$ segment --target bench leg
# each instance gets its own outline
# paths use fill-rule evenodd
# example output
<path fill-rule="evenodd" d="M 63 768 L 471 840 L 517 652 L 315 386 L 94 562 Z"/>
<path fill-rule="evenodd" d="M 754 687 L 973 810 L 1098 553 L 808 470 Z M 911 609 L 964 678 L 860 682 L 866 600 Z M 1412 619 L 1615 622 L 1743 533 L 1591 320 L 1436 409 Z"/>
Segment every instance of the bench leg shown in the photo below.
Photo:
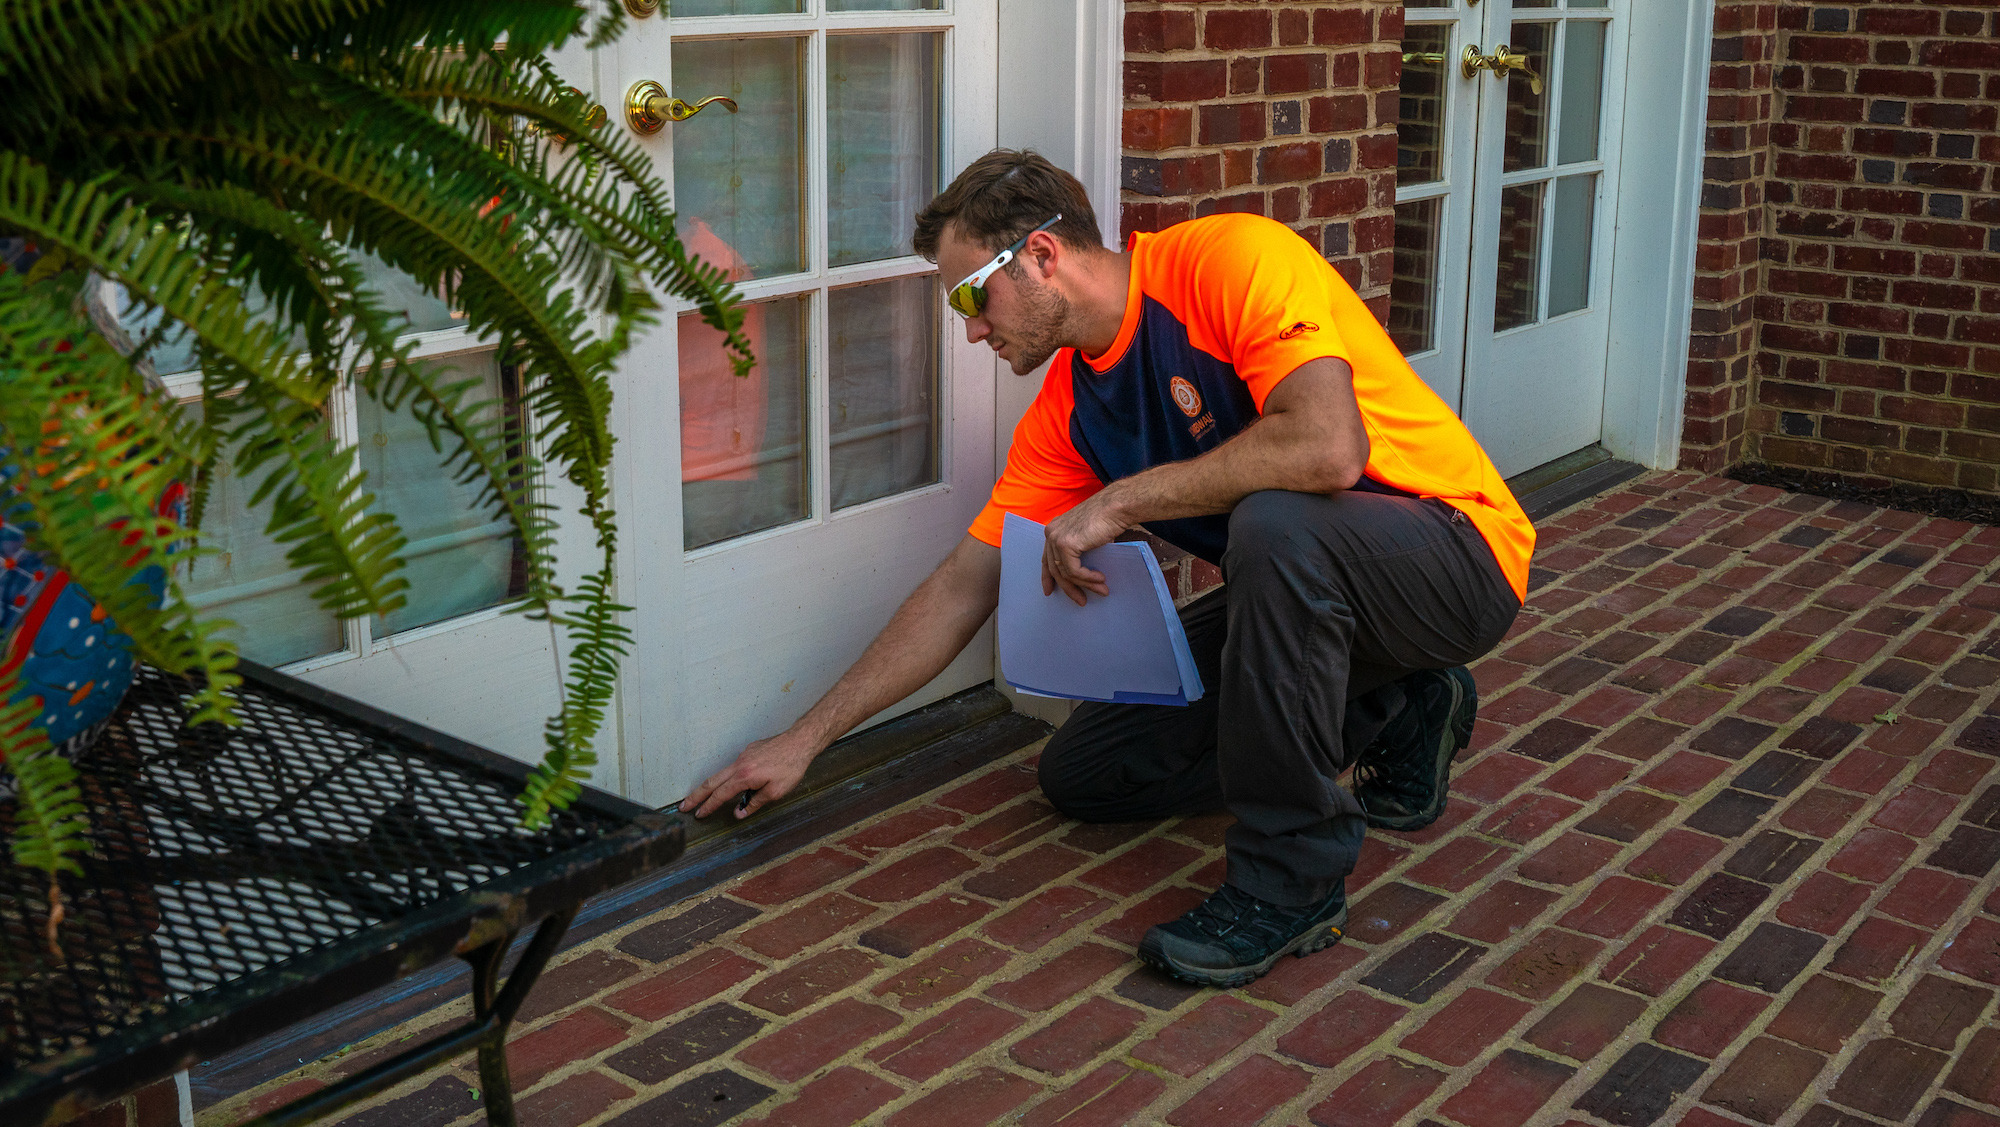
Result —
<path fill-rule="evenodd" d="M 555 952 L 575 913 L 574 907 L 552 914 L 541 923 L 511 975 L 501 985 L 499 972 L 516 933 L 511 932 L 463 954 L 473 972 L 474 1021 L 334 1085 L 309 1094 L 257 1118 L 241 1127 L 297 1127 L 335 1112 L 470 1050 L 476 1050 L 482 1097 L 490 1127 L 518 1127 L 504 1047 L 511 1022 L 527 994 Z"/>
<path fill-rule="evenodd" d="M 558 947 L 575 911 L 556 912 L 542 922 L 504 986 L 499 983 L 500 966 L 513 939 L 511 934 L 465 954 L 471 966 L 474 980 L 472 993 L 477 1023 L 493 1025 L 490 1035 L 479 1044 L 477 1055 L 482 1097 L 487 1109 L 489 1127 L 516 1127 L 509 1067 L 504 1050 L 510 1024 L 527 994 Z"/>

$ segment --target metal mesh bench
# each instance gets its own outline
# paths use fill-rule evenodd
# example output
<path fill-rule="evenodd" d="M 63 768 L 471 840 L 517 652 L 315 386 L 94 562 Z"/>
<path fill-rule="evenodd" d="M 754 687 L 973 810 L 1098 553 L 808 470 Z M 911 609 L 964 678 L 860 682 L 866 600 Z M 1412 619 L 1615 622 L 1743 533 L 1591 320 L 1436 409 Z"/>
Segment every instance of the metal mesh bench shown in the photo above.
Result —
<path fill-rule="evenodd" d="M 685 841 L 680 820 L 592 788 L 538 832 L 520 829 L 516 802 L 526 765 L 246 662 L 239 728 L 183 724 L 187 682 L 143 668 L 104 737 L 77 762 L 96 845 L 82 876 L 62 878 L 67 905 L 59 958 L 46 944 L 47 889 L 43 875 L 0 862 L 0 1123 L 53 1123 L 456 954 L 472 965 L 474 1019 L 465 1025 L 261 1118 L 259 1124 L 305 1123 L 464 1052 L 476 1050 L 490 1123 L 514 1123 L 503 1045 L 509 1022 L 583 900 L 673 861 Z M 538 925 L 504 985 L 503 964 L 518 933 Z M 12 797 L 0 797 L 0 831 L 12 832 Z"/>

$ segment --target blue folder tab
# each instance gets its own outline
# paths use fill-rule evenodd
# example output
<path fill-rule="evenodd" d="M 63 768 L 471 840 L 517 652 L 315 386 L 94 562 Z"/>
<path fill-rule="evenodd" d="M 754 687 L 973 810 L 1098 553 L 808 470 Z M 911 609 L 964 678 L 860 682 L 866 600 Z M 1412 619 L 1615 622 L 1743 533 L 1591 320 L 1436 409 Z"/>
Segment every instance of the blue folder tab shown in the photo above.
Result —
<path fill-rule="evenodd" d="M 1185 705 L 1203 696 L 1203 686 L 1157 559 L 1146 543 L 1113 542 L 1083 555 L 1083 564 L 1105 575 L 1109 596 L 1089 595 L 1081 608 L 1059 591 L 1044 597 L 1041 586 L 1044 525 L 1010 513 L 1004 520 L 998 628 L 998 641 L 1003 678 L 1018 691 L 1044 696 L 1119 703 Z"/>

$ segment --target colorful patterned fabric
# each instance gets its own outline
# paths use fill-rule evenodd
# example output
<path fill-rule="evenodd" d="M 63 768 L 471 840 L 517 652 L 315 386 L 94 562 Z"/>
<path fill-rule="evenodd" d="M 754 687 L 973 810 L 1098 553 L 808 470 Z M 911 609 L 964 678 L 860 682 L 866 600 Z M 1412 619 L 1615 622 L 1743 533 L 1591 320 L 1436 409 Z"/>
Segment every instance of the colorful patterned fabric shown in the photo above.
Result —
<path fill-rule="evenodd" d="M 45 729 L 51 742 L 61 748 L 87 735 L 116 709 L 133 676 L 131 639 L 112 623 L 101 606 L 62 570 L 49 564 L 33 546 L 32 525 L 25 520 L 25 505 L 16 504 L 0 515 L 0 675 L 15 674 L 20 683 L 11 700 L 38 697 L 43 711 L 34 723 Z M 184 523 L 188 492 L 176 482 L 155 509 L 161 518 Z M 157 565 L 146 568 L 131 580 L 150 589 L 156 606 L 164 596 L 166 573 Z"/>
<path fill-rule="evenodd" d="M 17 469 L 0 464 L 0 675 L 16 675 L 20 682 L 10 701 L 37 698 L 43 710 L 34 722 L 60 750 L 77 751 L 120 703 L 133 677 L 132 640 L 112 623 L 100 605 L 41 554 L 34 545 L 31 513 L 9 483 Z M 38 256 L 32 245 L 18 239 L 0 239 L 0 268 L 25 271 Z M 188 501 L 187 488 L 176 482 L 155 505 L 157 516 L 185 525 Z M 158 565 L 143 570 L 131 580 L 150 589 L 156 606 L 164 597 L 166 574 Z"/>

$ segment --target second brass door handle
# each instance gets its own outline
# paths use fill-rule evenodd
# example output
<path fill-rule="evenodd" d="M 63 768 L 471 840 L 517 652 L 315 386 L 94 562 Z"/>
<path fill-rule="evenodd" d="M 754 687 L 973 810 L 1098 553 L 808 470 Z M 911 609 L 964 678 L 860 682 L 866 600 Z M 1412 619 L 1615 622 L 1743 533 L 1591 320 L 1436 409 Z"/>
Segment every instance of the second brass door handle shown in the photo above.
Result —
<path fill-rule="evenodd" d="M 738 104 L 731 98 L 720 95 L 710 96 L 691 104 L 670 94 L 655 80 L 643 80 L 634 84 L 628 91 L 625 107 L 628 123 L 635 132 L 649 135 L 657 132 L 669 121 L 684 121 L 711 104 L 719 103 L 732 113 L 738 112 Z"/>
<path fill-rule="evenodd" d="M 1544 89 L 1542 77 L 1529 66 L 1529 58 L 1526 54 L 1509 53 L 1508 45 L 1500 43 L 1492 54 L 1482 54 L 1476 44 L 1465 46 L 1461 61 L 1461 73 L 1467 78 L 1474 78 L 1479 70 L 1486 69 L 1503 78 L 1513 71 L 1520 71 L 1529 78 L 1531 92 L 1536 95 L 1542 94 Z"/>

